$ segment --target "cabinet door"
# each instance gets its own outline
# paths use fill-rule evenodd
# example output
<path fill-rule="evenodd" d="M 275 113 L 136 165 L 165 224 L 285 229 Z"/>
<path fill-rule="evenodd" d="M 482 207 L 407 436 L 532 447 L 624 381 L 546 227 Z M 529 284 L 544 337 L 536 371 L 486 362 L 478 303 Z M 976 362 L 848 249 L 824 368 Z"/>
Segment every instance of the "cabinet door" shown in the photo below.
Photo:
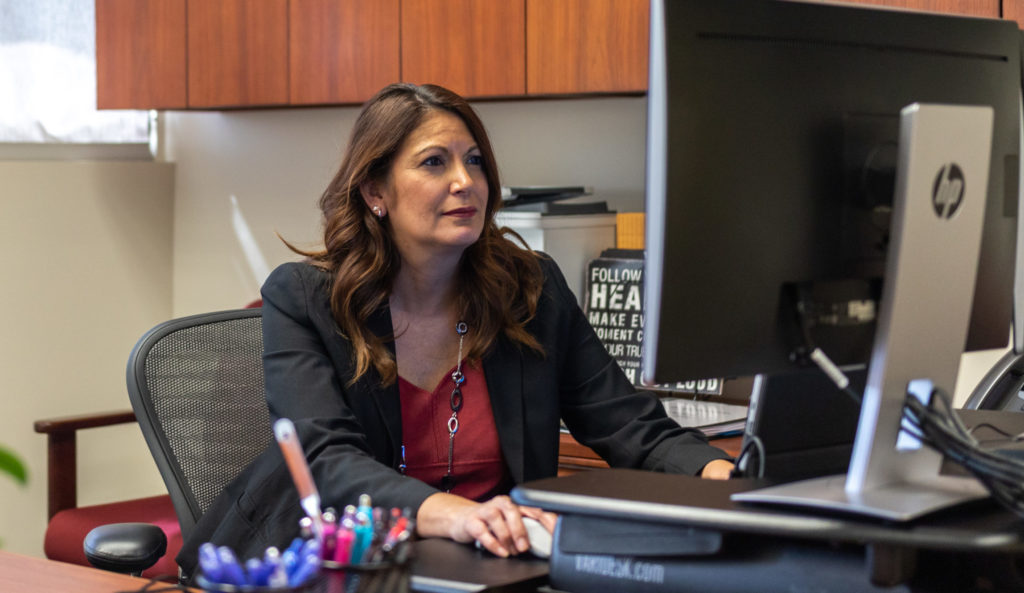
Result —
<path fill-rule="evenodd" d="M 369 2 L 348 0 L 291 0 L 289 10 L 289 45 L 290 103 L 298 104 L 361 103 L 373 96 L 382 87 L 399 80 L 399 0 L 374 0 Z"/>
<path fill-rule="evenodd" d="M 999 18 L 1000 14 L 1000 0 L 851 0 L 858 3 L 943 13 L 959 14 L 982 17 Z"/>
<path fill-rule="evenodd" d="M 1018 27 L 1024 28 L 1024 0 L 1002 0 L 1002 17 L 1008 19 L 1016 21 Z"/>
<path fill-rule="evenodd" d="M 288 0 L 188 0 L 188 102 L 190 107 L 201 107 L 281 105 L 288 103 Z"/>
<path fill-rule="evenodd" d="M 523 0 L 402 0 L 401 29 L 402 79 L 410 82 L 439 84 L 467 97 L 523 95 L 525 91 L 525 8 Z"/>
<path fill-rule="evenodd" d="M 646 90 L 648 76 L 649 0 L 527 0 L 527 93 L 532 94 L 613 92 L 641 92 Z"/>
<path fill-rule="evenodd" d="M 101 109 L 159 109 L 182 108 L 186 106 L 186 0 L 96 0 L 95 7 L 96 29 L 97 107 Z"/>

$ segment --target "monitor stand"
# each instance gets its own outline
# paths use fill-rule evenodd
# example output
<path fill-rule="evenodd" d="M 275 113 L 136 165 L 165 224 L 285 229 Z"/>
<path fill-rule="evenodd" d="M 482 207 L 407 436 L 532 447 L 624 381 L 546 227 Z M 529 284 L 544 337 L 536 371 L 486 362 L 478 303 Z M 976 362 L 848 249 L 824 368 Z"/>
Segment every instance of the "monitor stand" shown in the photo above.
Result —
<path fill-rule="evenodd" d="M 952 396 L 961 354 L 966 342 L 983 227 L 993 118 L 991 107 L 912 104 L 901 111 L 899 153 L 890 246 L 875 341 L 848 474 L 801 481 L 732 495 L 736 501 L 805 506 L 904 521 L 965 501 L 988 496 L 983 486 L 972 478 L 939 476 L 942 456 L 901 431 L 903 404 L 909 391 L 927 401 L 933 385 Z"/>

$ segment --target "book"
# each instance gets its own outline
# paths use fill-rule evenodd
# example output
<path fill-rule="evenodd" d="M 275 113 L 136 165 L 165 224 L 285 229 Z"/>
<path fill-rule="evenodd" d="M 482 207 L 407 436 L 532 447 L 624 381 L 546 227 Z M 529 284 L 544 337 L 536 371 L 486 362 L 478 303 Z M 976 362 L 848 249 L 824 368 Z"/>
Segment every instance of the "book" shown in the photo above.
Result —
<path fill-rule="evenodd" d="M 622 213 L 618 213 L 616 223 L 616 247 L 619 249 L 632 249 L 643 250 L 645 241 L 645 214 L 642 212 L 626 212 Z"/>
<path fill-rule="evenodd" d="M 660 399 L 668 416 L 684 427 L 692 427 L 699 428 L 708 436 L 717 436 L 742 432 L 747 418 L 748 410 L 747 406 L 726 403 L 717 401 L 697 400 L 690 398 L 665 396 Z"/>
<path fill-rule="evenodd" d="M 594 214 L 615 213 L 608 209 L 607 202 L 603 201 L 596 202 L 572 203 L 550 202 L 528 202 L 521 204 L 514 203 L 504 207 L 505 211 L 524 212 L 537 212 L 547 216 L 560 216 Z"/>
<path fill-rule="evenodd" d="M 593 188 L 585 186 L 513 186 L 500 188 L 504 207 L 514 207 L 526 204 L 558 201 L 593 194 Z"/>

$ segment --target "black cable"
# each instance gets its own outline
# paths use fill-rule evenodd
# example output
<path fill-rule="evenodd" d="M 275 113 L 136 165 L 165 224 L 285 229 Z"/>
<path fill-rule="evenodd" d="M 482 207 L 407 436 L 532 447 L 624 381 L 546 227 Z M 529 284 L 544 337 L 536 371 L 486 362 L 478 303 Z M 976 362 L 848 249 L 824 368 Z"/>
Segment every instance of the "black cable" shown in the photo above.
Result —
<path fill-rule="evenodd" d="M 814 347 L 808 358 L 817 365 L 820 370 L 844 393 L 859 407 L 862 403 L 862 396 L 851 388 L 849 379 L 838 366 L 834 364 L 831 360 L 820 348 Z"/>
<path fill-rule="evenodd" d="M 1024 519 L 1024 461 L 984 448 L 963 424 L 956 414 L 947 393 L 937 388 L 932 391 L 929 403 L 925 403 L 910 393 L 905 400 L 903 430 L 960 464 L 979 480 L 989 491 L 994 499 L 1006 508 Z"/>
<path fill-rule="evenodd" d="M 746 433 L 747 440 L 743 445 L 737 457 L 735 468 L 742 468 L 743 473 L 746 474 L 746 464 L 750 461 L 745 458 L 750 454 L 752 449 L 756 451 L 756 458 L 758 465 L 758 469 L 757 473 L 754 477 L 759 478 L 764 477 L 765 465 L 765 449 L 762 441 L 757 435 Z M 741 475 L 737 477 L 752 477 L 748 475 Z"/>
<path fill-rule="evenodd" d="M 902 426 L 903 430 L 962 466 L 986 487 L 996 501 L 1018 516 L 1024 518 L 1024 461 L 984 448 L 963 423 L 955 412 L 948 394 L 940 388 L 934 388 L 927 405 L 911 392 L 906 394 Z M 809 357 L 839 387 L 860 405 L 861 397 L 849 387 L 846 377 L 821 350 L 813 346 L 804 317 L 800 315 L 807 347 L 811 353 Z M 1012 435 L 988 423 L 976 426 L 992 429 L 1015 441 L 1022 439 L 1024 435 Z"/>
<path fill-rule="evenodd" d="M 855 403 L 859 406 L 862 404 L 862 396 L 858 393 L 848 386 L 842 389 L 853 401 Z"/>
<path fill-rule="evenodd" d="M 791 357 L 804 364 L 809 361 L 814 363 L 841 391 L 851 398 L 856 405 L 860 406 L 862 402 L 862 396 L 851 388 L 849 379 L 841 370 L 821 349 L 816 346 L 811 334 L 811 324 L 807 314 L 805 289 L 800 288 L 798 292 L 798 301 L 795 309 L 798 328 L 799 326 L 803 344 L 791 353 Z"/>
<path fill-rule="evenodd" d="M 187 593 L 191 590 L 179 583 L 170 583 L 160 580 L 172 576 L 176 579 L 177 575 L 161 575 L 152 578 L 140 588 L 128 591 L 121 591 L 116 593 L 164 593 L 172 591 L 178 591 Z M 156 585 L 162 585 L 157 588 Z"/>
<path fill-rule="evenodd" d="M 987 422 L 982 422 L 970 428 L 969 432 L 973 435 L 973 433 L 983 428 L 991 430 L 1012 441 L 1019 441 L 1024 440 L 1024 433 L 1013 434 Z"/>

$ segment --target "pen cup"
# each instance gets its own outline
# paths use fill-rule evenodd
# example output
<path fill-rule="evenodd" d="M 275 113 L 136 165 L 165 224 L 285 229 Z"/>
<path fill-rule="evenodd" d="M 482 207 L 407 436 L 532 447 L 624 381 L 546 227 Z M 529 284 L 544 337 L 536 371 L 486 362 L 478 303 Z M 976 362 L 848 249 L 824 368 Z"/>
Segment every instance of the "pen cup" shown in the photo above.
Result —
<path fill-rule="evenodd" d="M 325 575 L 321 572 L 311 578 L 301 585 L 295 586 L 272 587 L 268 586 L 236 585 L 212 582 L 208 580 L 201 574 L 195 578 L 195 583 L 199 590 L 209 593 L 323 593 L 328 590 L 325 587 Z"/>
<path fill-rule="evenodd" d="M 411 590 L 409 564 L 405 559 L 401 561 L 392 561 L 351 565 L 327 561 L 323 562 L 321 569 L 322 589 L 317 593 L 405 593 Z"/>

